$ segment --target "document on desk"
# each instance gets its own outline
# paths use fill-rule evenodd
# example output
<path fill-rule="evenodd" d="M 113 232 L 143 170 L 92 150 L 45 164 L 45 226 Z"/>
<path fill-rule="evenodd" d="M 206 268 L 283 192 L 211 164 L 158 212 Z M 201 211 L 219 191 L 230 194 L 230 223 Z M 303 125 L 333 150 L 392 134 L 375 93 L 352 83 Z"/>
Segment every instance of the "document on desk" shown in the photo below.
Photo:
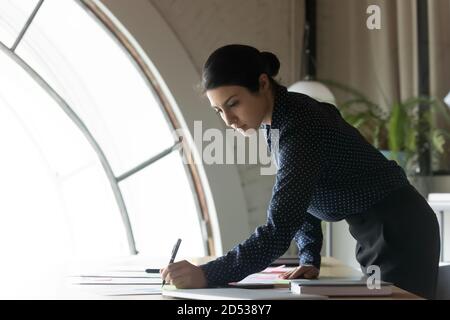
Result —
<path fill-rule="evenodd" d="M 98 271 L 92 271 L 76 272 L 72 272 L 72 276 L 89 277 L 100 277 L 121 278 L 161 278 L 161 275 L 158 273 L 148 273 L 142 270 L 138 271 L 132 271 L 112 270 L 102 270 Z"/>
<path fill-rule="evenodd" d="M 81 274 L 75 275 L 68 277 L 68 281 L 72 284 L 89 285 L 89 284 L 96 285 L 103 285 L 101 284 L 110 285 L 142 285 L 151 284 L 155 285 L 157 284 L 161 285 L 162 283 L 161 275 L 158 273 L 154 274 L 150 274 L 143 271 L 141 272 L 133 272 L 111 271 L 105 271 L 103 272 L 86 272 Z"/>
<path fill-rule="evenodd" d="M 151 273 L 147 273 L 144 268 L 131 267 L 127 266 L 126 267 L 102 268 L 78 268 L 71 271 L 71 276 L 66 277 L 66 284 L 74 288 L 96 294 L 106 296 L 145 295 L 160 295 L 162 292 L 161 288 L 162 280 L 161 276 L 159 272 Z"/>
<path fill-rule="evenodd" d="M 147 279 L 151 278 L 160 279 L 161 275 L 158 273 L 153 274 L 151 273 L 147 273 L 143 271 L 141 272 L 135 272 L 113 271 L 104 271 L 102 272 L 86 272 L 77 274 L 73 274 L 73 276 L 85 277 L 89 277 L 93 278 L 97 277 L 118 278 L 142 278 Z"/>
<path fill-rule="evenodd" d="M 267 268 L 261 272 L 250 275 L 238 282 L 230 283 L 230 285 L 246 288 L 257 288 L 259 287 L 264 288 L 270 285 L 275 286 L 289 286 L 289 280 L 279 278 L 280 274 L 290 270 L 293 268 L 287 268 L 283 266 L 273 268 Z"/>
<path fill-rule="evenodd" d="M 162 278 L 138 278 L 116 277 L 111 277 L 101 276 L 97 277 L 85 276 L 74 276 L 69 278 L 70 284 L 89 285 L 129 285 L 127 284 L 134 285 L 146 285 L 150 284 L 157 285 L 162 285 Z"/>

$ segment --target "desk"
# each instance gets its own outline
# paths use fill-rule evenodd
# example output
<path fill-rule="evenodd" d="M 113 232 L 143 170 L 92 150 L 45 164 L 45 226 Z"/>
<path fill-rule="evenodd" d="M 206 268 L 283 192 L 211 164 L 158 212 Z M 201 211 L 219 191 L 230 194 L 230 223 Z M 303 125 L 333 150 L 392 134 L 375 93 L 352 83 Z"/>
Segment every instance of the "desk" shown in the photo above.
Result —
<path fill-rule="evenodd" d="M 345 265 L 335 258 L 329 257 L 323 257 L 322 260 L 320 276 L 335 277 L 358 277 L 362 276 L 362 272 Z M 369 299 L 374 300 L 390 300 L 421 299 L 421 298 L 413 294 L 399 288 L 393 286 L 393 295 L 386 297 L 347 297 L 331 298 L 338 300 L 365 300 Z M 173 298 L 167 297 L 160 295 L 131 295 L 127 296 L 117 296 L 99 297 L 100 299 L 131 300 L 148 300 L 175 299 Z M 210 257 L 208 258 L 194 259 L 190 259 L 191 262 L 198 264 L 204 263 L 213 259 Z M 79 290 L 89 290 L 88 286 L 84 285 Z M 133 265 L 141 265 L 143 261 L 139 261 L 138 263 Z M 278 290 L 276 288 L 272 290 Z"/>

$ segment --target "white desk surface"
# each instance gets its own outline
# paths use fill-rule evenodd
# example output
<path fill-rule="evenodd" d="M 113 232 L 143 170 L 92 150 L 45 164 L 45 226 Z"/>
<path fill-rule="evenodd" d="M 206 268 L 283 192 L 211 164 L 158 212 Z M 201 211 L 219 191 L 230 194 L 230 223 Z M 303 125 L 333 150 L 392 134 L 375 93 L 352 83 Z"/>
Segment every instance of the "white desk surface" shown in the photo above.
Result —
<path fill-rule="evenodd" d="M 177 299 L 160 295 L 137 295 L 115 296 L 102 296 L 89 289 L 89 285 L 73 285 L 68 287 L 68 296 L 77 299 L 92 299 L 125 300 L 150 300 L 173 299 Z M 362 272 L 360 271 L 345 265 L 335 258 L 329 257 L 323 257 L 321 267 L 320 276 L 333 277 L 358 277 L 362 276 Z M 397 287 L 393 287 L 393 292 L 392 296 L 382 297 L 346 297 L 332 298 L 330 299 L 345 300 L 368 300 L 366 299 L 375 300 L 400 300 L 421 299 L 421 298 Z M 204 263 L 213 258 L 209 257 L 208 258 L 190 259 L 193 263 Z M 139 264 L 145 265 L 144 261 L 140 260 Z M 287 285 L 275 285 L 281 288 Z M 279 290 L 279 288 L 275 288 L 274 290 Z"/>

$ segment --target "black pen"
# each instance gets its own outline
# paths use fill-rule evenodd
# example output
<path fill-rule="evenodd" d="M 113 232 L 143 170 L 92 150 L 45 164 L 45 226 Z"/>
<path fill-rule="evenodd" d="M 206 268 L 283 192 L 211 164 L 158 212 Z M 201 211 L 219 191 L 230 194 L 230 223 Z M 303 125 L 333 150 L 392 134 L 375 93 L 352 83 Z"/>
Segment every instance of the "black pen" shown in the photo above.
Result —
<path fill-rule="evenodd" d="M 170 261 L 169 260 L 169 265 L 174 262 L 175 258 L 181 242 L 181 239 L 178 239 L 174 247 L 173 248 Z M 162 288 L 165 284 L 165 279 L 163 279 L 162 286 Z"/>
<path fill-rule="evenodd" d="M 145 272 L 148 273 L 159 273 L 160 271 L 160 269 L 145 269 Z"/>

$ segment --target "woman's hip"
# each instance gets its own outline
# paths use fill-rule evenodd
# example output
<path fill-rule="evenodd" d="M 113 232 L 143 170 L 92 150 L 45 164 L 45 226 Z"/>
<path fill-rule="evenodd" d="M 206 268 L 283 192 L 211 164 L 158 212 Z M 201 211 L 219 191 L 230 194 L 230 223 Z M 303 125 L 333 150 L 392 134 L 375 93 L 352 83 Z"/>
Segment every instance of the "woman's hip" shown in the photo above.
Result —
<path fill-rule="evenodd" d="M 363 265 L 388 256 L 399 257 L 409 256 L 413 258 L 428 257 L 438 255 L 440 250 L 439 228 L 436 215 L 426 201 L 413 186 L 409 185 L 396 190 L 365 212 L 345 218 L 349 225 L 349 231 L 358 242 L 357 255 L 358 261 Z"/>

